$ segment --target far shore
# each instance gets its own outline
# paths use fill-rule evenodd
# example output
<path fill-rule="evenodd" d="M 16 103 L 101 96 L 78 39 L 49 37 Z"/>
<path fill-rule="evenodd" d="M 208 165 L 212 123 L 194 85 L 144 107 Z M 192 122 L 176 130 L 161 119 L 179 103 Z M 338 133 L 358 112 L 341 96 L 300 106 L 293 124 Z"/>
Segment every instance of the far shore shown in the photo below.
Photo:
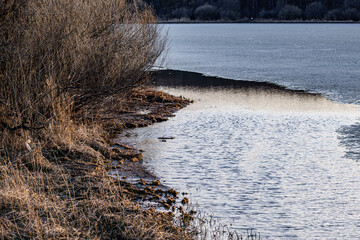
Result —
<path fill-rule="evenodd" d="M 161 24 L 207 24 L 211 23 L 211 24 L 238 23 L 262 24 L 359 24 L 360 22 L 360 21 L 355 21 L 349 20 L 339 21 L 317 20 L 289 20 L 267 19 L 250 19 L 228 20 L 213 20 L 209 21 L 191 20 L 171 19 L 169 20 L 159 20 L 158 23 Z"/>

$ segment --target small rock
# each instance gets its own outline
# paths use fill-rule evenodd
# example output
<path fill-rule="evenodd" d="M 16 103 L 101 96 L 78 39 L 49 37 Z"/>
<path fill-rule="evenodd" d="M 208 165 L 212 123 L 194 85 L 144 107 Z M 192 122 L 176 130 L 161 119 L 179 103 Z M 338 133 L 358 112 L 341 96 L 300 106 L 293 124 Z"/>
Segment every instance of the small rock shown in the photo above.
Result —
<path fill-rule="evenodd" d="M 187 204 L 189 202 L 188 198 L 184 197 L 186 198 L 182 198 L 184 199 L 180 202 L 183 204 Z"/>
<path fill-rule="evenodd" d="M 167 209 L 171 208 L 170 207 L 170 205 L 166 203 L 163 203 L 163 206 Z"/>
<path fill-rule="evenodd" d="M 152 184 L 152 185 L 157 186 L 161 185 L 160 184 L 160 180 L 155 180 L 157 181 L 153 181 Z"/>
<path fill-rule="evenodd" d="M 168 204 L 172 204 L 175 203 L 175 199 L 171 198 L 168 198 L 167 201 Z"/>
<path fill-rule="evenodd" d="M 147 185 L 147 183 L 144 179 L 140 179 L 139 182 L 139 184 L 143 185 Z"/>
<path fill-rule="evenodd" d="M 171 189 L 167 192 L 170 194 L 174 196 L 175 198 L 177 195 L 177 191 L 173 189 Z"/>
<path fill-rule="evenodd" d="M 124 126 L 127 128 L 136 128 L 137 126 L 137 125 L 133 123 L 127 122 L 127 124 L 126 122 Z"/>
<path fill-rule="evenodd" d="M 158 139 L 163 140 L 175 139 L 175 137 L 158 137 Z"/>
<path fill-rule="evenodd" d="M 146 192 L 154 193 L 154 189 L 153 191 L 152 187 L 147 186 L 145 189 Z"/>

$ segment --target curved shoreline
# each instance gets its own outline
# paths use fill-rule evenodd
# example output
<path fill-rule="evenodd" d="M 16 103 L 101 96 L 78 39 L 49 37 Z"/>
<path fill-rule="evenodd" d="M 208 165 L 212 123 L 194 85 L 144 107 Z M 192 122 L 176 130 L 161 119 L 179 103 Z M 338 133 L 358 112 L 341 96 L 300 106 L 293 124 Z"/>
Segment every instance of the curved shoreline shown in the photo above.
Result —
<path fill-rule="evenodd" d="M 143 196 L 142 200 L 151 201 L 154 207 L 169 209 L 172 205 L 163 198 L 154 198 L 155 195 L 145 191 L 148 186 L 156 186 L 158 190 L 166 192 L 173 191 L 172 189 L 159 181 L 159 177 L 153 174 L 143 165 L 142 150 L 134 148 L 129 142 L 124 142 L 118 134 L 127 129 L 146 127 L 154 123 L 167 121 L 169 117 L 173 117 L 175 112 L 185 107 L 193 101 L 180 97 L 176 97 L 166 93 L 149 88 L 145 88 L 145 92 L 130 96 L 116 116 L 109 116 L 110 121 L 105 122 L 106 128 L 114 134 L 114 141 L 112 146 L 119 154 L 121 160 L 113 162 L 113 166 L 109 171 L 109 175 L 114 177 L 124 182 Z M 241 80 L 235 80 L 218 77 L 206 76 L 200 73 L 177 70 L 161 70 L 154 72 L 154 78 L 151 85 L 155 87 L 184 87 L 205 89 L 209 88 L 213 89 L 217 88 L 222 89 L 240 89 L 246 91 L 264 91 L 292 95 L 303 97 L 310 97 L 317 98 L 322 97 L 321 94 L 309 93 L 303 90 L 292 90 L 276 84 L 267 82 L 260 82 Z M 158 139 L 166 142 L 166 137 Z"/>
<path fill-rule="evenodd" d="M 359 24 L 360 22 L 360 21 L 345 20 L 343 21 L 329 21 L 313 20 L 315 21 L 309 20 L 266 20 L 256 19 L 252 20 L 248 19 L 241 20 L 227 21 L 195 21 L 197 20 L 191 21 L 184 21 L 173 19 L 175 20 L 161 20 L 157 23 L 162 24 L 210 24 L 208 23 L 215 24 Z"/>
<path fill-rule="evenodd" d="M 118 109 L 115 115 L 107 117 L 104 123 L 109 132 L 113 132 L 113 138 L 112 149 L 117 153 L 117 157 L 111 164 L 108 170 L 109 175 L 123 182 L 129 191 L 134 191 L 138 196 L 134 199 L 145 209 L 155 208 L 161 211 L 166 211 L 171 208 L 172 212 L 178 212 L 189 218 L 189 213 L 183 211 L 181 207 L 174 208 L 176 203 L 184 200 L 184 198 L 180 198 L 175 190 L 160 182 L 159 178 L 146 169 L 143 163 L 142 150 L 136 148 L 127 143 L 123 142 L 119 134 L 129 129 L 145 127 L 160 122 L 167 121 L 169 117 L 173 117 L 175 112 L 185 107 L 193 101 L 180 97 L 176 97 L 166 93 L 145 87 L 139 91 L 136 91 L 128 97 L 123 104 L 122 109 Z"/>
<path fill-rule="evenodd" d="M 206 88 L 223 88 L 240 89 L 245 91 L 249 91 L 253 90 L 257 91 L 259 90 L 275 92 L 290 94 L 294 94 L 300 96 L 319 97 L 323 96 L 319 93 L 311 93 L 304 90 L 298 90 L 290 89 L 284 86 L 279 85 L 274 83 L 266 82 L 243 80 L 236 80 L 232 79 L 213 76 L 207 76 L 201 73 L 179 70 L 167 69 L 169 70 L 159 70 L 155 72 L 157 75 L 153 82 L 154 86 L 181 87 Z"/>
<path fill-rule="evenodd" d="M 199 158 L 200 159 L 197 163 L 194 156 L 197 149 L 191 149 L 191 156 L 183 154 L 181 160 L 176 158 L 178 154 L 186 151 L 181 143 L 179 145 L 180 141 L 184 142 L 189 143 L 194 143 L 194 146 L 199 144 L 202 148 L 204 146 L 198 143 L 201 142 L 205 142 L 208 140 L 204 138 L 197 142 L 197 141 L 191 142 L 195 139 L 188 136 L 195 132 L 197 133 L 196 137 L 197 136 L 202 134 L 195 131 L 191 131 L 188 129 L 194 130 L 194 128 L 184 128 L 179 127 L 180 131 L 172 130 L 177 128 L 178 124 L 189 126 L 195 124 L 195 125 L 204 126 L 203 122 L 197 123 L 199 122 L 192 121 L 181 121 L 186 119 L 187 120 L 188 116 L 192 116 L 194 111 L 190 113 L 186 109 L 184 114 L 179 114 L 179 119 L 183 119 L 179 121 L 172 121 L 172 124 L 164 124 L 164 128 L 160 126 L 152 129 L 148 135 L 147 131 L 144 135 L 144 139 L 153 139 L 158 136 L 157 133 L 161 132 L 165 132 L 165 133 L 169 131 L 173 133 L 176 138 L 181 135 L 181 140 L 170 145 L 166 146 L 167 145 L 161 145 L 155 155 L 151 150 L 152 146 L 151 145 L 156 146 L 160 143 L 155 143 L 155 144 L 150 141 L 149 147 L 145 147 L 144 149 L 149 149 L 151 153 L 147 156 L 151 157 L 148 159 L 153 159 L 154 164 L 149 165 L 154 168 L 156 172 L 158 172 L 160 177 L 161 176 L 170 184 L 179 188 L 180 189 L 188 183 L 186 182 L 195 183 L 200 183 L 199 178 L 192 178 L 188 180 L 188 176 L 194 175 L 198 176 L 199 171 L 200 167 L 191 173 L 183 170 L 187 168 L 191 165 L 197 166 L 201 166 L 205 173 L 203 176 L 203 179 L 207 179 L 204 177 L 207 177 L 206 172 L 212 172 L 201 165 L 206 161 L 201 161 L 201 159 L 205 158 L 209 152 L 214 149 L 207 149 L 207 151 L 200 151 Z M 203 82 L 207 80 L 206 79 L 210 81 L 212 78 L 215 82 L 220 79 L 215 77 L 214 78 L 205 76 L 201 74 L 197 73 L 184 72 L 180 71 L 168 70 L 166 71 L 158 72 L 159 76 L 163 75 L 163 82 L 159 81 L 159 77 L 155 85 L 160 86 L 166 85 L 170 85 L 175 86 L 174 91 L 170 91 L 174 88 L 168 88 L 164 87 L 165 91 L 171 89 L 168 92 L 175 94 L 182 94 L 185 96 L 195 96 L 197 97 L 196 93 L 198 89 L 196 87 L 202 86 L 206 88 L 209 87 L 210 89 L 203 90 L 206 92 L 211 92 L 212 85 L 207 82 Z M 195 94 L 189 95 L 191 94 L 186 94 L 187 88 L 183 91 L 177 89 L 177 86 L 183 86 L 185 82 L 187 86 L 195 87 Z M 211 204 L 207 205 L 207 204 L 212 202 L 212 198 L 205 197 L 206 195 L 196 193 L 199 197 L 200 195 L 199 199 L 207 199 L 202 202 L 206 207 L 204 208 L 206 209 L 210 208 Z M 188 74 L 202 79 L 198 83 L 191 81 L 182 81 L 186 76 Z M 218 186 L 212 182 L 212 184 L 206 185 L 201 183 L 195 186 L 201 189 L 201 186 Z M 208 165 L 215 165 L 213 161 L 214 158 L 211 156 L 205 159 L 211 159 L 206 163 L 211 163 Z M 173 147 L 174 146 L 181 146 L 178 148 L 172 148 L 171 151 L 174 154 L 167 154 L 165 153 L 169 151 L 169 146 Z M 213 120 L 216 117 L 208 117 L 204 114 L 200 116 L 204 119 L 209 119 Z M 214 125 L 208 124 L 215 121 L 210 122 L 210 120 L 206 126 L 211 126 L 215 128 L 220 125 Z M 218 136 L 228 136 L 220 132 L 216 132 Z M 169 173 L 167 169 L 176 169 L 176 172 L 175 170 Z M 163 164 L 163 162 L 170 162 L 174 164 Z M 186 163 L 181 165 L 183 166 L 181 169 L 179 162 Z M 143 132 L 141 130 L 138 136 L 142 136 Z M 195 99 L 199 99 L 199 103 L 203 99 L 199 98 L 193 98 Z M 210 134 L 206 136 L 209 140 L 211 136 Z M 217 99 L 214 94 L 210 97 Z M 178 82 L 176 77 L 177 73 L 179 76 Z M 190 108 L 191 110 L 195 110 L 191 105 Z M 216 196 L 213 191 L 211 196 Z M 157 159 L 162 159 L 161 162 L 158 162 Z M 225 130 L 229 129 L 227 124 Z M 311 97 L 315 94 L 309 94 Z M 162 151 L 166 154 L 160 154 Z M 235 155 L 229 155 L 231 158 Z M 307 94 L 304 90 L 302 93 Z M 284 90 L 284 87 L 279 89 Z M 267 87 L 269 85 L 263 84 Z M 294 91 L 289 90 L 290 93 Z M 205 102 L 207 105 L 207 101 L 202 101 Z M 213 110 L 217 112 L 217 109 Z M 226 116 L 228 114 L 222 114 Z M 301 121 L 304 118 L 300 118 Z M 324 118 L 320 118 L 321 121 Z M 230 129 L 229 132 L 233 132 Z M 183 134 L 185 132 L 189 134 Z M 270 136 L 276 136 L 275 134 Z M 236 137 L 231 139 L 237 139 Z M 219 149 L 218 152 L 222 152 Z M 179 179 L 185 179 L 183 181 Z M 219 198 L 213 198 L 214 200 Z M 278 90 L 277 86 L 275 89 Z M 202 206 L 201 202 L 199 205 Z M 173 78 L 172 80 L 168 78 Z M 270 126 L 275 126 L 274 124 Z M 248 127 L 244 129 L 249 129 Z M 216 205 L 217 202 L 213 204 Z M 285 143 L 288 144 L 291 146 L 289 143 Z M 160 152 L 159 155 L 157 152 Z M 166 169 L 164 172 L 163 169 Z M 196 117 L 193 119 L 197 119 Z M 188 138 L 192 140 L 188 140 Z M 235 205 L 231 205 L 232 207 Z M 231 82 L 231 80 L 228 81 Z M 171 82 L 171 84 L 168 83 Z M 193 105 L 196 106 L 196 104 Z M 237 86 L 240 87 L 242 86 Z M 225 121 L 220 121 L 223 122 Z M 243 121 L 238 121 L 241 122 Z M 261 121 L 264 122 L 266 121 Z M 272 128 L 275 129 L 277 128 Z M 210 132 L 213 133 L 215 132 Z M 246 134 L 241 134 L 244 135 Z M 268 138 L 271 139 L 273 138 Z M 188 191 L 191 192 L 193 191 Z M 205 192 L 200 192 L 203 193 Z M 226 95 L 226 91 L 225 92 Z"/>

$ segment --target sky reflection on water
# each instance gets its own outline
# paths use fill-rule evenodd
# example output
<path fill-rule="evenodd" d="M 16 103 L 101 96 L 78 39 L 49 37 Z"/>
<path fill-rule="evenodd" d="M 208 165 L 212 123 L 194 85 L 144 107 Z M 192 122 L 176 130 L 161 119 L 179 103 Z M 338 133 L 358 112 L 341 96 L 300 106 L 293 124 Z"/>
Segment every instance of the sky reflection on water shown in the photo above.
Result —
<path fill-rule="evenodd" d="M 232 224 L 231 228 L 242 233 L 251 228 L 272 239 L 360 239 L 360 127 L 359 123 L 360 61 L 360 32 L 357 24 L 169 24 L 163 27 L 169 31 L 170 46 L 168 68 L 196 72 L 233 79 L 276 83 L 286 87 L 318 93 L 338 102 L 358 105 L 336 104 L 322 97 L 304 96 L 282 92 L 270 91 L 227 90 L 215 89 L 163 88 L 168 92 L 194 99 L 195 103 L 180 111 L 169 121 L 146 128 L 131 131 L 137 138 L 130 138 L 128 142 L 136 142 L 137 147 L 145 150 L 144 157 L 146 166 L 170 186 L 182 191 L 191 192 L 192 202 L 197 203 L 200 210 L 213 214 L 225 223 Z M 172 140 L 160 142 L 157 137 L 174 136 Z"/>
<path fill-rule="evenodd" d="M 192 98 L 197 102 L 177 113 L 176 117 L 167 122 L 132 131 L 137 137 L 129 140 L 145 151 L 144 156 L 146 166 L 170 186 L 182 191 L 191 192 L 192 201 L 199 204 L 199 209 L 210 213 L 228 223 L 232 224 L 231 229 L 243 232 L 252 228 L 271 239 L 288 238 L 306 239 L 339 237 L 343 239 L 356 238 L 360 233 L 360 163 L 345 157 L 347 150 L 340 142 L 337 131 L 341 126 L 353 124 L 360 115 L 354 106 L 337 104 L 323 98 L 299 99 L 295 97 L 249 92 L 221 90 L 210 90 L 161 88 L 167 92 Z M 166 142 L 160 142 L 157 137 L 176 137 Z"/>

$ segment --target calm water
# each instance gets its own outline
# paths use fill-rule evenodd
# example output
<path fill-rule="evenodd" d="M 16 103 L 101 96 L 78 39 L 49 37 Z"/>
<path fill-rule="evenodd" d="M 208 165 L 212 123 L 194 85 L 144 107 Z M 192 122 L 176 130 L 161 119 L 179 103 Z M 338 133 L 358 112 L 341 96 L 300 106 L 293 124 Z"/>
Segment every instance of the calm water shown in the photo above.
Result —
<path fill-rule="evenodd" d="M 135 142 L 138 148 L 144 149 L 145 165 L 170 186 L 182 191 L 190 192 L 192 201 L 198 204 L 199 209 L 212 214 L 240 233 L 251 227 L 269 239 L 360 239 L 360 147 L 359 106 L 344 103 L 356 104 L 360 99 L 358 95 L 360 83 L 360 25 L 300 24 L 187 24 L 183 25 L 166 25 L 172 40 L 167 68 L 200 72 L 205 74 L 237 79 L 274 82 L 293 88 L 321 93 L 338 103 L 323 98 L 303 97 L 278 92 L 213 89 L 199 89 L 162 87 L 165 91 L 194 99 L 195 103 L 177 113 L 174 119 L 145 128 L 133 130 L 129 142 Z M 163 143 L 157 137 L 176 137 Z"/>
<path fill-rule="evenodd" d="M 358 93 L 360 92 L 360 24 L 189 24 L 175 24 L 171 25 L 164 25 L 164 30 L 169 30 L 170 49 L 166 66 L 171 69 L 199 72 L 213 76 L 217 76 L 234 79 L 273 82 L 293 88 L 324 93 L 332 99 L 342 102 L 351 103 L 359 101 Z"/>

